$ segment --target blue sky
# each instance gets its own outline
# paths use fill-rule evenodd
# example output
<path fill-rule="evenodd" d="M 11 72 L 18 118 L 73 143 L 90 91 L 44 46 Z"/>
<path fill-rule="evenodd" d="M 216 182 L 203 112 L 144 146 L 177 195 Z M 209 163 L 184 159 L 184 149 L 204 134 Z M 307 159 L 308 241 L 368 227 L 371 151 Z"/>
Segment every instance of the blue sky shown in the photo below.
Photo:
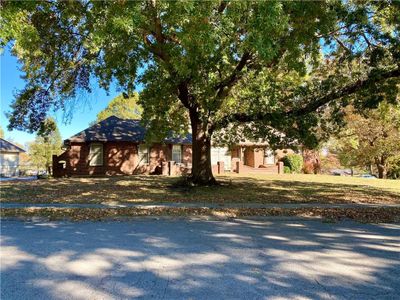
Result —
<path fill-rule="evenodd" d="M 92 88 L 93 92 L 88 95 L 79 95 L 76 99 L 72 99 L 73 106 L 72 117 L 67 122 L 63 121 L 64 112 L 60 111 L 55 113 L 49 113 L 56 119 L 62 138 L 65 139 L 78 132 L 88 127 L 89 123 L 96 119 L 97 113 L 106 107 L 109 101 L 118 94 L 113 87 L 109 92 L 109 95 L 101 88 L 94 86 Z M 0 124 L 5 133 L 5 137 L 23 145 L 35 138 L 35 134 L 28 134 L 30 133 L 15 130 L 11 131 L 6 130 L 9 122 L 4 113 L 10 110 L 10 104 L 12 103 L 14 91 L 18 90 L 24 87 L 24 81 L 20 78 L 23 73 L 19 70 L 20 65 L 15 57 L 11 55 L 8 47 L 0 57 L 0 67 L 1 71 L 0 86 L 0 99 L 1 105 Z"/>

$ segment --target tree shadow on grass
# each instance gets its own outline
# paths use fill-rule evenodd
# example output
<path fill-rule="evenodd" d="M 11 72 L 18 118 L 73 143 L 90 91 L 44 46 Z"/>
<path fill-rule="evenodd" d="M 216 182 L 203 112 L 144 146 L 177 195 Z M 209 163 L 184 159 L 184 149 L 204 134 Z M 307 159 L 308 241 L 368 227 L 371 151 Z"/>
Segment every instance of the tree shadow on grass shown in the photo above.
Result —
<path fill-rule="evenodd" d="M 302 298 L 306 299 L 345 298 L 370 299 L 395 298 L 400 287 L 400 234 L 400 225 L 366 225 L 347 222 L 333 224 L 285 219 L 246 219 L 234 221 L 164 220 L 157 221 L 146 219 L 130 222 L 84 222 L 74 223 L 28 222 L 2 221 L 2 262 L 2 299 L 123 299 L 144 298 L 177 299 L 221 299 Z"/>
<path fill-rule="evenodd" d="M 90 203 L 113 202 L 119 203 L 128 202 L 134 203 L 175 202 L 248 203 L 305 203 L 309 202 L 328 203 L 395 203 L 400 204 L 400 194 L 389 190 L 363 185 L 353 185 L 313 182 L 308 182 L 268 179 L 261 180 L 249 177 L 219 177 L 220 185 L 208 187 L 184 187 L 175 185 L 179 178 L 156 176 L 121 176 L 117 177 L 93 178 L 71 178 L 24 182 L 2 183 L 0 187 L 1 191 L 1 198 L 2 202 L 71 203 Z"/>
<path fill-rule="evenodd" d="M 368 203 L 372 204 L 385 203 L 389 203 L 400 204 L 400 194 L 378 188 L 362 185 L 352 185 L 328 183 L 292 181 L 284 180 L 261 180 L 249 177 L 244 177 L 228 178 L 219 178 L 220 185 L 208 187 L 184 187 L 180 188 L 173 185 L 171 191 L 178 192 L 183 195 L 187 202 L 194 201 L 207 201 L 233 203 L 244 203 L 248 202 L 259 203 L 306 203 L 310 202 L 319 203 L 329 203 L 333 204 L 344 203 Z"/>

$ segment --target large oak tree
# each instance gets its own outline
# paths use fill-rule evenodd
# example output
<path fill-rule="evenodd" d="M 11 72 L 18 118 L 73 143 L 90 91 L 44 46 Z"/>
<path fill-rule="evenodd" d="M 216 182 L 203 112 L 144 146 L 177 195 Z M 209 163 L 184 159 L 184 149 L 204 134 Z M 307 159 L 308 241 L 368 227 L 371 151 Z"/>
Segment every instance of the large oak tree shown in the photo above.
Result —
<path fill-rule="evenodd" d="M 193 158 L 192 179 L 194 183 L 207 184 L 215 182 L 211 171 L 210 154 L 211 140 L 216 131 L 224 142 L 233 141 L 236 136 L 267 139 L 272 146 L 297 142 L 312 147 L 327 131 L 336 128 L 341 119 L 341 108 L 351 102 L 359 109 L 368 106 L 375 106 L 384 99 L 390 102 L 396 101 L 400 74 L 399 65 L 399 3 L 392 1 L 379 2 L 345 1 L 310 2 L 242 1 L 91 1 L 2 2 L 1 33 L 1 46 L 11 44 L 13 53 L 21 60 L 27 86 L 17 93 L 10 115 L 10 128 L 37 130 L 50 109 L 64 108 L 80 89 L 90 91 L 90 81 L 94 79 L 107 90 L 114 81 L 128 96 L 139 82 L 144 86 L 140 101 L 143 108 L 143 121 L 160 136 L 173 130 L 177 132 L 184 131 L 190 124 L 193 137 Z"/>

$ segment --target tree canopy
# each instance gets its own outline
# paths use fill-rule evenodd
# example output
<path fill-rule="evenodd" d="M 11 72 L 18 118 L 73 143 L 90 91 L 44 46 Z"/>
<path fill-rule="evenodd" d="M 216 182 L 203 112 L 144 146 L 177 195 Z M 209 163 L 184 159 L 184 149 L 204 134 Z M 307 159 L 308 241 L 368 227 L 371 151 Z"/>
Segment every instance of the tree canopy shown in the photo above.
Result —
<path fill-rule="evenodd" d="M 355 114 L 353 109 L 348 108 L 345 118 L 347 124 L 340 134 L 336 138 L 336 142 L 333 148 L 338 154 L 341 161 L 345 166 L 367 167 L 371 165 L 375 166 L 378 173 L 379 178 L 385 178 L 389 168 L 390 162 L 400 156 L 400 107 L 381 102 L 377 109 L 364 111 L 363 115 Z"/>
<path fill-rule="evenodd" d="M 114 82 L 126 93 L 132 93 L 138 83 L 143 85 L 140 102 L 143 108 L 143 120 L 152 131 L 164 136 L 168 132 L 185 130 L 190 123 L 193 136 L 193 157 L 192 180 L 198 183 L 214 183 L 211 170 L 210 147 L 213 134 L 222 129 L 221 140 L 232 143 L 237 136 L 267 139 L 271 145 L 301 143 L 309 147 L 315 146 L 328 130 L 333 130 L 341 123 L 343 107 L 350 103 L 360 110 L 366 107 L 375 107 L 383 100 L 394 102 L 398 100 L 400 44 L 399 40 L 400 16 L 399 2 L 351 1 L 304 2 L 294 1 L 151 1 L 90 1 L 2 2 L 0 45 L 5 46 L 12 42 L 12 52 L 22 61 L 26 85 L 16 96 L 9 116 L 11 128 L 38 130 L 51 108 L 64 108 L 80 89 L 90 91 L 90 79 L 95 77 L 105 90 Z"/>
<path fill-rule="evenodd" d="M 52 155 L 59 155 L 62 151 L 62 141 L 61 136 L 57 127 L 55 120 L 51 118 L 46 118 L 44 122 L 45 124 L 44 128 L 47 130 L 43 131 L 39 131 L 34 141 L 28 144 L 28 152 L 31 163 L 39 170 L 46 170 L 49 174 L 51 173 Z"/>
<path fill-rule="evenodd" d="M 139 95 L 135 92 L 130 96 L 121 94 L 114 98 L 110 101 L 106 108 L 98 113 L 96 121 L 98 122 L 107 118 L 113 115 L 123 119 L 141 119 L 141 115 L 143 110 L 141 106 L 138 103 L 139 99 Z"/>

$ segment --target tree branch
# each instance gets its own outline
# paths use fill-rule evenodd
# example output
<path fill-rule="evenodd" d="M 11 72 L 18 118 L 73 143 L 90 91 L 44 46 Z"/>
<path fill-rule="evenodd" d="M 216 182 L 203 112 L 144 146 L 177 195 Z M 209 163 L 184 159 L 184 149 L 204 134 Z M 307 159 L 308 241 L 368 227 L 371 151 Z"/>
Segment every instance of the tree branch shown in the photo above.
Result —
<path fill-rule="evenodd" d="M 352 52 L 339 38 L 335 37 L 334 38 L 341 47 L 349 54 L 353 53 Z"/>
<path fill-rule="evenodd" d="M 178 97 L 179 99 L 186 108 L 189 109 L 193 108 L 193 104 L 190 98 L 187 81 L 181 81 L 178 85 L 177 90 L 178 88 Z"/>
<path fill-rule="evenodd" d="M 221 2 L 217 10 L 219 14 L 223 13 L 227 6 L 228 6 L 229 2 L 229 1 L 224 0 L 222 1 Z"/>
<path fill-rule="evenodd" d="M 215 90 L 217 90 L 217 98 L 221 98 L 227 94 L 232 86 L 239 80 L 239 74 L 243 69 L 251 58 L 251 56 L 250 52 L 246 51 L 245 51 L 242 56 L 239 62 L 231 74 L 228 78 L 222 81 L 216 86 L 215 85 Z"/>
<path fill-rule="evenodd" d="M 297 108 L 282 112 L 271 112 L 265 113 L 261 112 L 257 114 L 251 115 L 243 113 L 230 114 L 215 124 L 218 128 L 222 128 L 226 126 L 231 122 L 235 122 L 244 123 L 256 121 L 277 120 L 285 118 L 296 118 L 301 117 L 316 111 L 323 106 L 343 97 L 356 93 L 372 83 L 386 80 L 390 78 L 400 78 L 400 68 L 381 74 L 378 79 L 370 74 L 366 79 L 357 81 L 337 91 L 334 91 L 313 100 L 301 108 Z"/>
<path fill-rule="evenodd" d="M 378 79 L 370 74 L 367 78 L 363 80 L 359 80 L 354 83 L 349 85 L 338 91 L 332 92 L 313 101 L 304 107 L 300 109 L 289 111 L 288 113 L 294 116 L 301 116 L 315 111 L 322 106 L 332 101 L 355 93 L 361 90 L 371 84 L 371 83 L 383 81 L 392 78 L 400 77 L 400 67 L 391 71 L 381 74 Z"/>
<path fill-rule="evenodd" d="M 372 44 L 369 40 L 364 32 L 362 34 L 363 39 L 364 39 L 368 46 L 368 48 L 372 48 Z"/>

